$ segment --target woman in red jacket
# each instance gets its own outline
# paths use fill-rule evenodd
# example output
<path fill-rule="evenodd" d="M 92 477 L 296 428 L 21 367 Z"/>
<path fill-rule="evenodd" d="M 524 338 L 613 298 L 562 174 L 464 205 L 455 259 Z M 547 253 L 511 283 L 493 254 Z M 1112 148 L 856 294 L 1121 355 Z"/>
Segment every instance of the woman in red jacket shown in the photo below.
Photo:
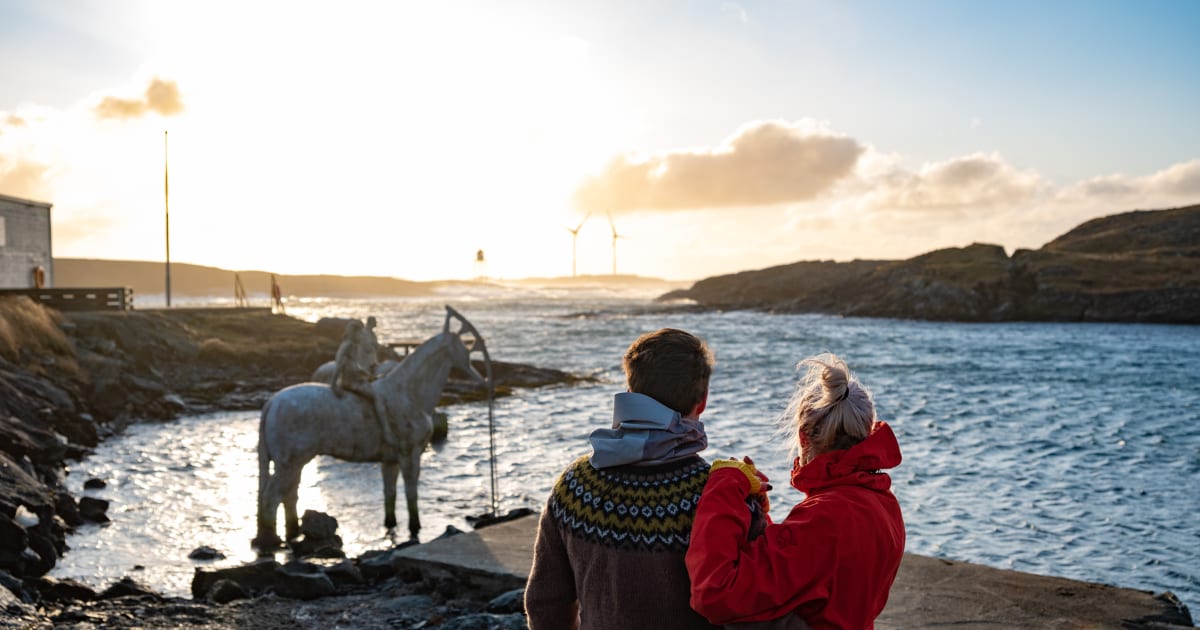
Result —
<path fill-rule="evenodd" d="M 813 628 L 871 628 L 883 609 L 903 555 L 905 532 L 899 504 L 890 490 L 891 478 L 880 470 L 898 466 L 902 458 L 891 427 L 877 420 L 870 392 L 861 385 L 838 356 L 825 355 L 801 362 L 809 370 L 792 397 L 785 419 L 796 456 L 791 477 L 791 485 L 807 495 L 780 524 L 767 522 L 760 535 L 751 536 L 752 511 L 766 513 L 766 480 L 749 459 L 715 461 L 696 513 L 686 561 L 691 580 L 691 606 L 715 624 L 779 620 L 783 627 L 801 620 Z"/>

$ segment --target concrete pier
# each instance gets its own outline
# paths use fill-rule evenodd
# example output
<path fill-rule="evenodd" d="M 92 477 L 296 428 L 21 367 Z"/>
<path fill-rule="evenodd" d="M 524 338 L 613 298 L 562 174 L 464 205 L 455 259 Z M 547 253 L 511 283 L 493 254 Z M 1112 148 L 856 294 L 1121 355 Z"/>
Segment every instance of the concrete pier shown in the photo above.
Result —
<path fill-rule="evenodd" d="M 881 630 L 951 626 L 957 628 L 1019 628 L 1042 629 L 1083 628 L 1191 628 L 1193 622 L 1187 612 L 1169 598 L 1137 590 L 998 569 L 906 553 L 886 609 L 875 625 Z M 391 564 L 401 571 L 417 571 L 430 580 L 451 580 L 485 598 L 524 586 L 531 564 L 537 517 L 531 516 L 481 529 L 477 531 L 394 551 Z"/>

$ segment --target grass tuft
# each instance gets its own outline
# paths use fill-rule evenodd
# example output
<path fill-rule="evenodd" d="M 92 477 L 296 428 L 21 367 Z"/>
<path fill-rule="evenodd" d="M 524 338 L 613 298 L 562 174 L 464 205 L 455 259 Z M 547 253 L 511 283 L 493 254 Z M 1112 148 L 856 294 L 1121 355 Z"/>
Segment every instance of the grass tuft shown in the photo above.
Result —
<path fill-rule="evenodd" d="M 75 352 L 71 343 L 61 327 L 62 317 L 58 312 L 47 308 L 27 296 L 0 297 L 0 356 L 14 363 L 25 365 L 36 363 L 57 363 L 66 367 L 74 366 Z"/>

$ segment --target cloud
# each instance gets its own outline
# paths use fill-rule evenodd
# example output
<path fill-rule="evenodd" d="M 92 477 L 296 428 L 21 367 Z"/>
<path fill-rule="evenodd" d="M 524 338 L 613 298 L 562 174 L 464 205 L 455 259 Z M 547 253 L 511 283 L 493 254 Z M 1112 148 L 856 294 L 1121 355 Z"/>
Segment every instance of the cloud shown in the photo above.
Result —
<path fill-rule="evenodd" d="M 865 205 L 872 208 L 906 210 L 959 210 L 977 208 L 997 208 L 1018 206 L 1026 203 L 1047 190 L 1048 184 L 1035 172 L 1018 170 L 997 155 L 978 153 L 924 165 L 916 172 L 895 168 L 865 180 Z"/>
<path fill-rule="evenodd" d="M 749 17 L 745 8 L 739 4 L 732 2 L 723 2 L 720 8 L 721 13 L 723 14 L 732 16 L 743 24 L 749 23 Z"/>
<path fill-rule="evenodd" d="M 105 97 L 93 110 L 100 119 L 118 119 L 137 118 L 152 112 L 165 116 L 169 116 L 182 112 L 184 107 L 179 89 L 175 82 L 156 78 L 151 81 L 144 94 L 144 99 L 125 99 L 112 96 Z"/>
<path fill-rule="evenodd" d="M 760 206 L 813 199 L 828 191 L 835 183 L 851 174 L 864 148 L 854 139 L 832 133 L 811 121 L 788 122 L 766 121 L 745 125 L 719 147 L 708 150 L 673 152 L 638 161 L 625 156 L 615 159 L 601 175 L 588 179 L 576 192 L 575 201 L 583 210 L 620 212 L 634 210 L 661 211 L 685 209 Z"/>
<path fill-rule="evenodd" d="M 9 159 L 0 154 L 0 193 L 13 196 L 42 201 L 47 199 L 50 191 L 45 178 L 50 167 L 31 161 L 16 159 Z"/>
<path fill-rule="evenodd" d="M 1061 201 L 1108 204 L 1121 203 L 1170 203 L 1177 200 L 1200 198 L 1200 158 L 1175 164 L 1147 176 L 1133 177 L 1119 174 L 1096 177 L 1067 188 L 1060 192 L 1057 198 Z"/>

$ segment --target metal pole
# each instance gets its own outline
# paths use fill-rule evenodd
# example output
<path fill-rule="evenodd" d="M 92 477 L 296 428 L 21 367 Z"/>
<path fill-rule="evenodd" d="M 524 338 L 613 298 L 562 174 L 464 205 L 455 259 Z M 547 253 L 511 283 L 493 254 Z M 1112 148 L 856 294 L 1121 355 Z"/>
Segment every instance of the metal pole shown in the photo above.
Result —
<path fill-rule="evenodd" d="M 170 238 L 169 215 L 169 180 L 168 157 L 168 132 L 164 129 L 164 201 L 165 223 L 166 260 L 165 271 L 165 284 L 166 306 L 171 307 L 171 282 L 170 259 Z"/>

